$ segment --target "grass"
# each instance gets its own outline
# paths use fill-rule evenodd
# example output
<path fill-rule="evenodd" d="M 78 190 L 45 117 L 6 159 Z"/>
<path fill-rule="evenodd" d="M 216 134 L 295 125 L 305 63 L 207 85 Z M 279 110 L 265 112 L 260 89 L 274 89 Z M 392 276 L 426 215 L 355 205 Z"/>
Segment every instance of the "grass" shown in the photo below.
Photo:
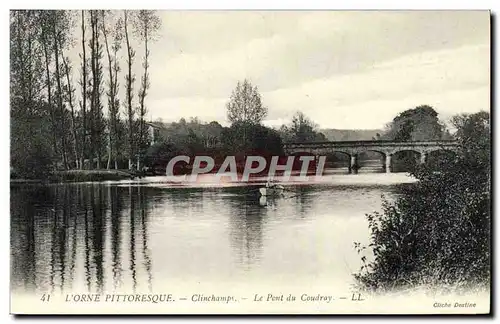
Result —
<path fill-rule="evenodd" d="M 71 182 L 105 181 L 131 179 L 137 176 L 135 172 L 127 170 L 114 170 L 101 169 L 97 170 L 74 170 L 58 171 L 54 172 L 51 178 L 52 181 Z"/>

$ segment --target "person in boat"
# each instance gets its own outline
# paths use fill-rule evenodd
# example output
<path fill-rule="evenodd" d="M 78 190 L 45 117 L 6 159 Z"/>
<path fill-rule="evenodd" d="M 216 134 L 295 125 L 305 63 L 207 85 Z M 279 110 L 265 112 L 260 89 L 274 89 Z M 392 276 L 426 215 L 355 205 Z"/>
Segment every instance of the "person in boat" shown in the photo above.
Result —
<path fill-rule="evenodd" d="M 271 181 L 271 179 L 268 179 L 265 186 L 266 188 L 270 188 L 272 186 Z"/>
<path fill-rule="evenodd" d="M 259 189 L 261 196 L 273 196 L 282 195 L 284 187 L 275 183 L 270 179 L 269 178 L 265 185 L 266 186 Z"/>
<path fill-rule="evenodd" d="M 273 189 L 283 189 L 284 187 L 275 183 L 274 182 L 272 179 L 268 179 L 267 183 L 266 184 L 266 188 Z"/>
<path fill-rule="evenodd" d="M 266 184 L 266 188 L 272 188 L 276 187 L 276 184 L 272 183 L 275 182 L 270 178 L 269 178 Z"/>

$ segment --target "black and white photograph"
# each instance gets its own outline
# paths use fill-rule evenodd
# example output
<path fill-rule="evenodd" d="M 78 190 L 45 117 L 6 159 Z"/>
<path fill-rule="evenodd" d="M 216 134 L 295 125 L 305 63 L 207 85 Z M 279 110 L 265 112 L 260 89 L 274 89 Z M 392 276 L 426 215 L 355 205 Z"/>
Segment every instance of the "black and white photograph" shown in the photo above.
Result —
<path fill-rule="evenodd" d="M 364 314 L 487 314 L 491 313 L 492 249 L 491 49 L 492 13 L 487 10 L 234 10 L 70 9 L 10 9 L 9 100 L 10 168 L 10 314 L 111 314 L 250 315 L 285 314 L 359 315 Z"/>

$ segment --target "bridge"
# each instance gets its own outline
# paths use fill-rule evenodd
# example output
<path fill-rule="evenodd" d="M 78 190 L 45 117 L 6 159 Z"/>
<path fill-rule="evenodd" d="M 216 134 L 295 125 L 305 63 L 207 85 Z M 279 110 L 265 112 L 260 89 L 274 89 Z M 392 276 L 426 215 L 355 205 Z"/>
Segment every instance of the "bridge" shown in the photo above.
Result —
<path fill-rule="evenodd" d="M 420 163 L 425 163 L 427 155 L 435 151 L 443 150 L 450 151 L 455 151 L 458 145 L 456 141 L 450 140 L 424 141 L 412 141 L 405 142 L 377 140 L 368 140 L 364 141 L 338 141 L 320 142 L 298 143 L 284 143 L 284 150 L 286 155 L 297 155 L 301 153 L 306 153 L 310 155 L 322 156 L 336 152 L 347 154 L 350 158 L 349 173 L 354 173 L 358 165 L 357 160 L 360 153 L 371 151 L 380 153 L 385 158 L 385 169 L 387 173 L 391 173 L 391 157 L 398 152 L 409 151 L 418 153 L 420 157 Z"/>

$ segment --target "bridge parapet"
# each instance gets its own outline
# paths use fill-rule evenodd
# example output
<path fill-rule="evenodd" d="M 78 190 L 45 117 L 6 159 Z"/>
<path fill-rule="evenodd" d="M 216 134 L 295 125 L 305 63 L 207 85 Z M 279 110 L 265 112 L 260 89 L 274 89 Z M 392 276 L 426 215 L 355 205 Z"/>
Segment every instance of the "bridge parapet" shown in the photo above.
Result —
<path fill-rule="evenodd" d="M 401 151 L 413 151 L 423 154 L 438 150 L 455 150 L 457 147 L 457 141 L 443 141 L 416 141 L 408 142 L 386 141 L 342 141 L 298 143 L 285 143 L 284 146 L 285 153 L 291 155 L 296 153 L 305 152 L 318 155 L 326 154 L 336 152 L 341 152 L 350 155 L 356 155 L 363 152 L 370 151 L 380 152 L 385 155 L 391 155 Z"/>
<path fill-rule="evenodd" d="M 384 156 L 385 162 L 385 167 L 386 172 L 390 172 L 391 166 L 391 156 L 402 151 L 412 151 L 417 152 L 420 156 L 420 163 L 425 163 L 427 154 L 435 151 L 444 150 L 455 151 L 459 144 L 455 141 L 450 141 L 442 140 L 440 141 L 418 141 L 408 142 L 386 141 L 355 141 L 323 142 L 297 143 L 284 143 L 284 150 L 287 155 L 293 155 L 299 153 L 307 153 L 315 155 L 325 155 L 336 152 L 347 154 L 350 159 L 349 172 L 356 170 L 357 164 L 357 158 L 360 153 L 370 151 L 379 152 Z"/>

